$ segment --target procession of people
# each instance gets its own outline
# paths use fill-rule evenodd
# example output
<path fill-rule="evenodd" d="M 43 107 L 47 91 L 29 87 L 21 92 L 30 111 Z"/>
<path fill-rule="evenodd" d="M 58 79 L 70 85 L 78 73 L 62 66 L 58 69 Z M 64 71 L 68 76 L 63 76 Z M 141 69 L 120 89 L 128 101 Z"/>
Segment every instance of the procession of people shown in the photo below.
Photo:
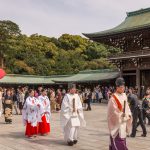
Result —
<path fill-rule="evenodd" d="M 85 122 L 83 111 L 87 111 L 92 110 L 91 103 L 101 103 L 104 99 L 108 104 L 108 127 L 110 135 L 110 141 L 109 150 L 127 150 L 126 137 L 136 137 L 137 128 L 140 125 L 142 129 L 143 133 L 141 136 L 145 137 L 147 136 L 146 123 L 148 119 L 148 125 L 150 122 L 150 89 L 148 88 L 143 95 L 144 96 L 142 101 L 139 100 L 136 89 L 132 87 L 126 87 L 125 82 L 123 78 L 117 78 L 114 86 L 107 87 L 103 87 L 98 85 L 92 89 L 88 88 L 78 89 L 74 83 L 68 84 L 68 89 L 47 89 L 40 86 L 37 90 L 35 89 L 29 89 L 29 87 L 19 87 L 16 89 L 13 88 L 9 89 L 4 88 L 0 88 L 0 115 L 4 114 L 4 119 L 7 124 L 11 124 L 13 121 L 13 112 L 17 115 L 22 115 L 23 123 L 25 126 L 25 136 L 29 138 L 34 138 L 40 135 L 44 136 L 48 135 L 51 131 L 51 124 L 50 120 L 51 116 L 51 113 L 57 112 L 60 113 L 60 119 L 63 135 L 64 133 L 64 141 L 70 146 L 77 144 L 79 135 L 79 129 L 86 126 L 86 120 Z"/>
<path fill-rule="evenodd" d="M 36 135 L 40 135 L 45 136 L 49 134 L 51 130 L 50 120 L 51 114 L 54 110 L 60 112 L 61 116 L 60 120 L 61 120 L 62 131 L 63 131 L 65 140 L 68 144 L 70 146 L 74 146 L 72 145 L 77 144 L 78 138 L 78 131 L 80 126 L 85 126 L 86 124 L 85 120 L 84 119 L 82 103 L 80 97 L 77 93 L 77 92 L 76 88 L 74 84 L 70 84 L 70 86 L 67 93 L 63 91 L 63 93 L 58 88 L 56 95 L 53 89 L 49 90 L 41 87 L 39 87 L 37 91 L 33 89 L 29 89 L 26 87 L 19 87 L 16 93 L 14 89 L 1 89 L 2 93 L 1 94 L 1 114 L 4 113 L 5 121 L 7 123 L 12 123 L 12 120 L 13 110 L 15 111 L 16 115 L 22 115 L 23 124 L 25 125 L 25 136 L 29 138 L 34 138 L 38 136 Z M 52 105 L 53 109 L 50 109 Z"/>

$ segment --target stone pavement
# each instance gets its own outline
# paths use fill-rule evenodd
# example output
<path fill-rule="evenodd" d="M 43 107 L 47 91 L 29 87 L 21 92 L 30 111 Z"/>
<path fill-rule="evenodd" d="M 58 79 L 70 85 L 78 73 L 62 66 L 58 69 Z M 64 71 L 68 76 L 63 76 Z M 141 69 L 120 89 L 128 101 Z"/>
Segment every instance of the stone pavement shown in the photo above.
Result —
<path fill-rule="evenodd" d="M 107 126 L 106 117 L 107 105 L 105 104 L 96 104 L 91 107 L 93 107 L 92 111 L 85 112 L 85 116 L 87 123 L 87 127 L 80 130 L 80 139 L 78 144 L 73 147 L 69 147 L 64 143 L 63 138 L 62 132 L 60 127 L 59 114 L 60 113 L 53 113 L 52 115 L 51 134 L 48 136 L 39 136 L 35 139 L 31 139 L 25 138 L 24 133 L 25 128 L 22 124 L 22 120 L 20 116 L 13 115 L 13 123 L 12 125 L 4 124 L 4 120 L 1 116 L 0 121 L 0 150 L 71 150 L 69 149 L 76 150 L 108 150 L 109 140 L 109 136 Z M 140 126 L 138 130 L 137 137 L 135 138 L 128 138 L 127 142 L 129 147 L 129 150 L 150 150 L 150 127 L 147 126 L 148 130 L 148 137 L 144 138 L 140 136 L 142 132 Z"/>

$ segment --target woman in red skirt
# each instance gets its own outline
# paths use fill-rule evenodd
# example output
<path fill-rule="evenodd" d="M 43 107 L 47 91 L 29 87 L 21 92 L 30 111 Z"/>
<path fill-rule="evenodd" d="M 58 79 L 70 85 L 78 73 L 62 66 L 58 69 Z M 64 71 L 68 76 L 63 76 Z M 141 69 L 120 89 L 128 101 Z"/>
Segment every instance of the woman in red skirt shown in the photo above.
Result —
<path fill-rule="evenodd" d="M 26 128 L 25 135 L 28 137 L 36 137 L 36 136 L 38 133 L 38 117 L 39 109 L 39 105 L 38 98 L 37 100 L 34 96 L 34 90 L 31 89 L 29 92 L 29 96 L 26 100 L 24 104 L 22 112 L 23 114 L 23 119 L 25 126 L 26 124 Z"/>
<path fill-rule="evenodd" d="M 50 133 L 50 114 L 51 116 L 50 107 L 50 101 L 48 97 L 47 96 L 47 92 L 44 88 L 42 91 L 42 95 L 40 96 L 39 96 L 38 100 L 39 98 L 40 108 L 40 112 L 41 116 L 39 122 L 39 129 L 38 133 L 42 135 L 48 135 L 46 134 Z"/>

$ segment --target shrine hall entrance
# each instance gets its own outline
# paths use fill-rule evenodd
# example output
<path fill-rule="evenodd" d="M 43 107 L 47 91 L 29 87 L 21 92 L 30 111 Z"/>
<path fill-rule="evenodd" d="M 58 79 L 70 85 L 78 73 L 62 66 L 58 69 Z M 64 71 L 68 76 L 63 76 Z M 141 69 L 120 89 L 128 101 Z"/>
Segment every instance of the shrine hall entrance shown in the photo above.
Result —
<path fill-rule="evenodd" d="M 144 88 L 150 87 L 150 70 L 141 70 L 140 72 L 141 76 L 140 74 L 141 80 L 140 78 L 141 82 L 141 85 L 144 85 L 146 87 Z"/>
<path fill-rule="evenodd" d="M 136 85 L 136 75 L 123 75 L 124 80 L 125 78 L 126 86 L 131 87 L 135 87 Z"/>
<path fill-rule="evenodd" d="M 125 80 L 126 84 L 126 86 L 131 87 L 135 87 L 136 85 L 136 70 L 131 70 L 127 71 L 123 71 L 122 75 Z"/>
<path fill-rule="evenodd" d="M 123 78 L 125 79 L 126 85 L 126 86 L 131 87 L 135 87 L 136 85 L 136 71 L 134 70 L 132 71 L 123 71 Z M 148 70 L 140 70 L 140 86 L 145 86 L 145 88 L 150 87 L 150 69 Z"/>

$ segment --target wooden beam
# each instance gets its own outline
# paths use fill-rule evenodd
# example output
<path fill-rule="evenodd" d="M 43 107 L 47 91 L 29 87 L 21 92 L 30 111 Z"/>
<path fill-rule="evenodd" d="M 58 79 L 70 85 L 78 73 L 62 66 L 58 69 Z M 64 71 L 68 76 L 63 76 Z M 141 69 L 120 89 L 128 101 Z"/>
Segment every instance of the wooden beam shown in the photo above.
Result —
<path fill-rule="evenodd" d="M 124 73 L 121 75 L 126 76 L 131 76 L 135 75 L 136 77 L 136 73 Z"/>

